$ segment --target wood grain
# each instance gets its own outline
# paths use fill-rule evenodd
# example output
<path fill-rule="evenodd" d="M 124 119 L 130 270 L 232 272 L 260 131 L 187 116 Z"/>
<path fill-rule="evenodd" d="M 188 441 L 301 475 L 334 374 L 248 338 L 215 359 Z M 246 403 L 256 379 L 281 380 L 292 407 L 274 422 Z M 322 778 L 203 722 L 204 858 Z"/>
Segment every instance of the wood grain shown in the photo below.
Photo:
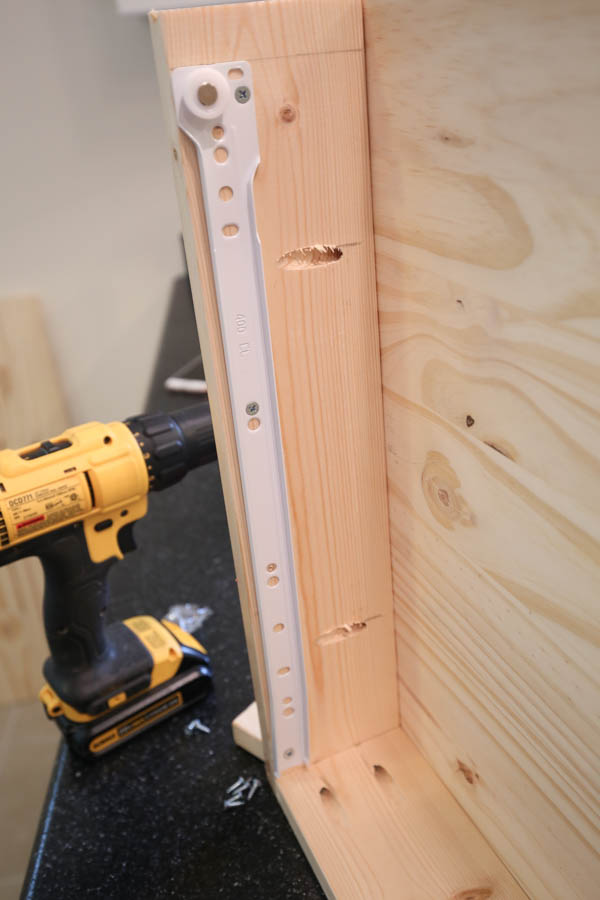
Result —
<path fill-rule="evenodd" d="M 186 254 L 212 419 L 241 608 L 254 690 L 264 742 L 266 770 L 271 775 L 271 737 L 270 714 L 261 637 L 244 505 L 217 303 L 196 153 L 193 144 L 178 128 L 173 105 L 170 74 L 188 37 L 188 29 L 184 28 L 180 38 L 171 26 L 173 12 L 160 14 L 152 12 L 149 17 L 158 80 L 170 149 Z"/>
<path fill-rule="evenodd" d="M 41 303 L 34 297 L 0 298 L 0 449 L 8 447 L 17 448 L 60 433 L 69 425 L 66 405 L 56 366 L 47 337 Z M 0 704 L 35 699 L 42 684 L 42 664 L 48 653 L 42 619 L 43 579 L 39 560 L 29 559 L 0 568 Z"/>
<path fill-rule="evenodd" d="M 371 153 L 394 576 L 398 670 L 403 725 L 477 825 L 535 899 L 595 898 L 600 880 L 600 684 L 600 530 L 599 303 L 600 261 L 599 66 L 600 12 L 596 3 L 561 0 L 540 3 L 426 0 L 417 6 L 386 0 L 365 0 Z"/>
<path fill-rule="evenodd" d="M 360 2 L 272 0 L 267 3 L 159 13 L 154 24 L 169 67 L 251 58 L 261 157 L 254 188 L 258 232 L 261 239 L 288 487 L 308 693 L 311 759 L 316 760 L 394 727 L 398 721 L 380 372 L 371 213 L 365 91 Z M 197 164 L 190 143 L 171 133 L 177 153 L 185 217 L 193 222 L 186 245 L 191 268 L 204 356 L 212 357 L 209 389 L 214 417 L 229 420 L 229 406 L 208 248 L 201 212 Z M 250 566 L 239 562 L 239 549 L 248 546 L 230 426 L 220 441 L 223 481 L 230 496 L 230 525 L 237 534 L 238 577 L 245 592 L 252 583 Z M 324 245 L 341 248 L 341 256 L 329 265 L 282 267 L 280 260 L 291 251 Z M 244 600 L 252 646 L 260 646 L 254 601 Z M 266 697 L 264 682 L 256 688 L 260 709 Z"/>
<path fill-rule="evenodd" d="M 363 49 L 363 34 L 360 2 L 356 0 L 279 0 L 274 2 L 245 3 L 243 7 L 231 3 L 224 8 L 184 9 L 149 14 L 151 23 L 159 25 L 166 58 L 177 67 L 233 60 L 255 60 L 289 58 L 300 55 L 313 55 Z"/>
<path fill-rule="evenodd" d="M 257 704 L 255 700 L 233 720 L 232 725 L 233 738 L 235 743 L 259 759 L 265 760 L 265 752 L 260 723 Z"/>
<path fill-rule="evenodd" d="M 371 900 L 378 897 L 393 900 L 488 900 L 519 900 L 526 897 L 472 823 L 402 730 L 397 729 L 305 769 L 293 769 L 277 780 L 277 793 L 329 897 Z"/>

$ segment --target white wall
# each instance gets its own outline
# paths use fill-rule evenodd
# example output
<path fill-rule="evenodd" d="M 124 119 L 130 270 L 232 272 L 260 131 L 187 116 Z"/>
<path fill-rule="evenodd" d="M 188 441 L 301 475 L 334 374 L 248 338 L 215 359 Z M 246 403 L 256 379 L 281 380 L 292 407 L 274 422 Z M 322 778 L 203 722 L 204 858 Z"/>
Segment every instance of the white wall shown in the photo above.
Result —
<path fill-rule="evenodd" d="M 31 0 L 0 2 L 0 100 L 2 136 L 0 147 L 0 295 L 34 293 L 43 299 L 51 341 L 55 350 L 74 423 L 94 418 L 108 420 L 141 411 L 164 322 L 172 279 L 184 270 L 179 240 L 179 222 L 146 17 L 118 15 L 112 0 Z"/>

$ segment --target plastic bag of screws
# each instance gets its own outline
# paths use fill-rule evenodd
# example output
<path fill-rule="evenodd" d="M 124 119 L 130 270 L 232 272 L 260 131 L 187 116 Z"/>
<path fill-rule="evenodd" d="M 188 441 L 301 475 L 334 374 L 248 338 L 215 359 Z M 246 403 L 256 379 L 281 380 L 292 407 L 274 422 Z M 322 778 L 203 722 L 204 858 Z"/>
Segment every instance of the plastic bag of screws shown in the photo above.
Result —
<path fill-rule="evenodd" d="M 203 607 L 190 603 L 174 605 L 170 607 L 165 617 L 167 620 L 172 622 L 187 632 L 192 633 L 200 629 L 207 619 L 213 614 L 213 610 L 208 607 Z"/>

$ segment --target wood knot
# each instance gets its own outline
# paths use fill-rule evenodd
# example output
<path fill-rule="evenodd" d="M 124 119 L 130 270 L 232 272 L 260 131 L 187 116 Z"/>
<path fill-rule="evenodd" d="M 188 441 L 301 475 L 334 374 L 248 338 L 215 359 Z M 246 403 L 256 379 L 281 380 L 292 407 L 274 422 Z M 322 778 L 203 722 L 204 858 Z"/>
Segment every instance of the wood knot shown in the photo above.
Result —
<path fill-rule="evenodd" d="M 438 522 L 451 531 L 457 524 L 467 527 L 472 527 L 475 523 L 475 517 L 459 490 L 461 483 L 446 457 L 437 451 L 430 451 L 427 455 L 421 478 L 423 492 L 430 510 Z"/>
<path fill-rule="evenodd" d="M 438 133 L 439 140 L 445 143 L 456 147 L 463 148 L 470 146 L 474 143 L 473 139 L 464 137 L 456 133 L 446 131 Z"/>
<path fill-rule="evenodd" d="M 290 104 L 288 103 L 283 105 L 279 111 L 279 116 L 282 121 L 286 123 L 291 123 L 296 120 L 297 114 L 295 108 Z"/>
<path fill-rule="evenodd" d="M 460 760 L 457 760 L 458 771 L 462 774 L 467 782 L 472 785 L 477 783 L 479 779 L 479 775 L 472 769 Z"/>

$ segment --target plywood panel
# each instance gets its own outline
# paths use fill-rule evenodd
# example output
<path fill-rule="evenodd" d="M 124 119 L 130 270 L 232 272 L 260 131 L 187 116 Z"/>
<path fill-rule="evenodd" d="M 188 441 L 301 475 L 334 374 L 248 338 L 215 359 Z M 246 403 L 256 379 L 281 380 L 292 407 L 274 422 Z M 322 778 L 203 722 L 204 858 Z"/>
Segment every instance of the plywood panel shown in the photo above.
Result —
<path fill-rule="evenodd" d="M 364 0 L 377 269 L 391 512 L 395 608 L 402 723 L 478 826 L 535 898 L 595 898 L 600 880 L 599 648 L 600 540 L 599 492 L 600 400 L 600 261 L 599 66 L 600 12 L 597 3 L 560 0 L 534 3 L 426 0 L 417 6 L 390 0 Z"/>
<path fill-rule="evenodd" d="M 60 433 L 68 424 L 66 405 L 45 328 L 41 304 L 36 297 L 0 298 L 0 449 L 7 447 L 17 448 Z M 0 704 L 36 698 L 42 682 L 41 666 L 48 653 L 42 617 L 43 579 L 39 560 L 29 559 L 0 568 Z"/>
<path fill-rule="evenodd" d="M 254 191 L 258 230 L 262 247 L 290 505 L 308 695 L 311 758 L 316 760 L 396 726 L 397 713 L 388 525 L 366 117 L 361 12 L 359 0 L 273 0 L 263 3 L 159 13 L 152 21 L 166 68 L 246 58 L 252 62 L 261 158 Z M 185 221 L 192 219 L 186 242 L 205 358 L 211 356 L 209 382 L 213 416 L 226 421 L 220 451 L 223 478 L 230 500 L 229 517 L 237 541 L 238 571 L 252 646 L 260 643 L 258 631 L 247 548 L 210 260 L 202 214 L 197 164 L 191 143 L 172 130 Z M 337 246 L 340 259 L 327 265 L 285 266 L 281 258 L 304 247 Z M 264 683 L 258 685 L 259 708 L 265 695 Z M 162 70 L 163 90 L 168 101 L 167 74 Z"/>

